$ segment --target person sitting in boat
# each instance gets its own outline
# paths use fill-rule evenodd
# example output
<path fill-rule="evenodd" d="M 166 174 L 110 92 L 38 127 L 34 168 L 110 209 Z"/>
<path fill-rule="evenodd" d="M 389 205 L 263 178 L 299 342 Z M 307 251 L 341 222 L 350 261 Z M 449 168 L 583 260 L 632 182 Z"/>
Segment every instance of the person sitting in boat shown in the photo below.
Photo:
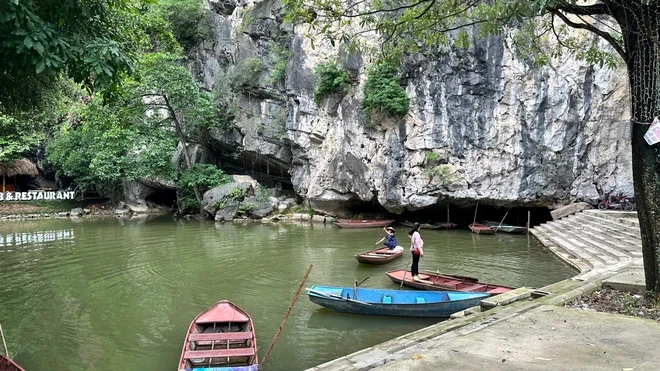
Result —
<path fill-rule="evenodd" d="M 390 227 L 385 227 L 384 230 L 386 234 L 383 238 L 379 240 L 376 244 L 377 245 L 382 242 L 383 242 L 384 246 L 388 248 L 391 251 L 396 251 L 399 249 L 403 250 L 403 247 L 399 246 L 398 246 L 394 228 Z"/>

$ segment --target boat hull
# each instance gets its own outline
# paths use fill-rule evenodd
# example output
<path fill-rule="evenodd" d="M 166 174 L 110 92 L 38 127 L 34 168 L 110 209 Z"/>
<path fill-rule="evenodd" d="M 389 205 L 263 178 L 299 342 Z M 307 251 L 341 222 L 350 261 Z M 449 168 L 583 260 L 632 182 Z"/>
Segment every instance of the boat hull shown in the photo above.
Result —
<path fill-rule="evenodd" d="M 526 227 L 510 225 L 508 224 L 502 224 L 498 222 L 490 221 L 485 221 L 485 222 L 488 226 L 490 228 L 498 232 L 500 231 L 508 233 L 516 233 L 520 234 L 528 232 Z"/>
<path fill-rule="evenodd" d="M 445 222 L 442 222 L 438 223 L 420 223 L 420 227 L 423 229 L 449 229 L 457 227 L 457 223 Z M 404 226 L 410 227 L 414 226 L 414 223 L 407 221 L 401 221 L 400 224 Z"/>
<path fill-rule="evenodd" d="M 1 354 L 0 355 L 0 370 L 5 371 L 24 371 L 24 369 L 22 368 L 16 363 L 12 360 L 5 356 Z"/>
<path fill-rule="evenodd" d="M 395 220 L 359 220 L 341 219 L 334 223 L 339 227 L 344 228 L 366 228 L 385 227 L 395 222 Z"/>
<path fill-rule="evenodd" d="M 494 234 L 496 233 L 494 229 L 492 229 L 487 226 L 483 224 L 475 223 L 473 223 L 468 226 L 471 231 L 476 234 Z"/>
<path fill-rule="evenodd" d="M 355 257 L 359 263 L 364 264 L 371 264 L 380 265 L 388 263 L 402 256 L 404 251 L 405 250 L 401 249 L 395 252 L 391 252 L 388 248 L 381 248 L 381 249 L 369 251 L 361 254 L 356 254 Z"/>
<path fill-rule="evenodd" d="M 338 312 L 357 314 L 391 316 L 445 318 L 456 312 L 478 305 L 480 301 L 490 295 L 483 293 L 472 293 L 441 291 L 391 290 L 356 288 L 358 289 L 327 286 L 312 286 L 308 293 L 311 302 Z M 351 299 L 356 291 L 358 300 Z"/>
<path fill-rule="evenodd" d="M 183 347 L 178 367 L 178 371 L 256 371 L 258 367 L 257 345 L 253 322 L 250 316 L 231 302 L 223 300 L 210 307 L 198 315 L 190 324 Z"/>
<path fill-rule="evenodd" d="M 393 270 L 385 273 L 394 283 L 399 284 L 403 283 L 405 286 L 423 290 L 445 290 L 467 292 L 484 292 L 491 295 L 496 295 L 513 290 L 514 287 L 479 282 L 477 278 L 455 275 L 427 272 L 423 272 L 418 275 L 419 281 L 413 281 L 410 270 Z"/>

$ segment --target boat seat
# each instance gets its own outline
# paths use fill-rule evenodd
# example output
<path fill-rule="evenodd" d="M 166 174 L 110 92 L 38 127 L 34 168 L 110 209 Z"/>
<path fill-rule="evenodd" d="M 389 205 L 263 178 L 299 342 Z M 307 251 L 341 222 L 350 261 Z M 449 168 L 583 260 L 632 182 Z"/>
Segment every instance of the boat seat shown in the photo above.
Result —
<path fill-rule="evenodd" d="M 479 292 L 487 286 L 488 285 L 482 284 L 473 284 L 475 285 L 467 286 L 462 288 L 461 291 L 472 292 Z"/>
<path fill-rule="evenodd" d="M 452 281 L 447 281 L 442 283 L 442 285 L 455 287 L 463 282 L 456 280 L 450 280 Z"/>
<path fill-rule="evenodd" d="M 421 297 L 416 297 L 416 303 L 419 304 L 424 304 L 425 302 L 425 298 Z"/>
<path fill-rule="evenodd" d="M 243 340 L 252 339 L 252 332 L 228 332 L 222 333 L 195 333 L 188 336 L 188 341 L 208 341 Z"/>
<path fill-rule="evenodd" d="M 389 295 L 384 294 L 382 298 L 382 303 L 385 304 L 392 304 L 392 297 Z"/>
<path fill-rule="evenodd" d="M 208 358 L 231 357 L 245 357 L 254 356 L 255 352 L 253 348 L 236 348 L 232 349 L 219 349 L 209 350 L 193 351 L 189 350 L 184 353 L 184 359 L 197 359 Z"/>

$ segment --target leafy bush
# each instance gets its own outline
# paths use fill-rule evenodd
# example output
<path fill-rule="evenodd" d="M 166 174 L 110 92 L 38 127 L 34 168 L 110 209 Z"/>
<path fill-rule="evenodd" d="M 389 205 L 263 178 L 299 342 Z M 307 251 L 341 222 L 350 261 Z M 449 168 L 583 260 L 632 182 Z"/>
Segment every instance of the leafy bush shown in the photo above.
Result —
<path fill-rule="evenodd" d="M 246 59 L 237 66 L 229 71 L 226 75 L 230 87 L 234 90 L 240 91 L 250 87 L 254 87 L 258 86 L 259 79 L 264 67 L 263 61 L 257 57 L 252 57 Z"/>
<path fill-rule="evenodd" d="M 177 186 L 180 193 L 179 209 L 181 213 L 190 212 L 194 212 L 199 210 L 199 204 L 194 194 L 193 186 L 197 186 L 199 190 L 202 194 L 211 188 L 216 187 L 229 182 L 229 177 L 220 169 L 210 164 L 193 164 L 192 166 L 181 173 Z"/>
<path fill-rule="evenodd" d="M 385 62 L 381 62 L 372 66 L 368 71 L 367 76 L 367 80 L 364 87 L 364 100 L 362 103 L 363 108 L 368 118 L 371 118 L 373 114 L 381 113 L 390 116 L 400 117 L 408 113 L 409 105 L 405 90 L 400 86 L 396 78 L 397 69 L 389 63 Z"/>
<path fill-rule="evenodd" d="M 160 0 L 155 7 L 155 13 L 160 16 L 168 22 L 176 39 L 186 52 L 188 52 L 203 41 L 212 39 L 213 37 L 211 21 L 209 12 L 204 8 L 202 0 Z"/>
<path fill-rule="evenodd" d="M 321 102 L 323 98 L 333 93 L 343 91 L 349 85 L 349 76 L 347 72 L 338 68 L 335 62 L 320 63 L 315 69 L 315 73 L 319 76 L 320 80 L 314 92 L 314 98 L 317 104 Z"/>
<path fill-rule="evenodd" d="M 289 60 L 292 54 L 290 50 L 289 50 L 282 44 L 273 42 L 271 45 L 271 49 L 270 60 L 273 65 L 271 70 L 269 74 L 268 82 L 270 85 L 274 85 L 283 79 Z"/>

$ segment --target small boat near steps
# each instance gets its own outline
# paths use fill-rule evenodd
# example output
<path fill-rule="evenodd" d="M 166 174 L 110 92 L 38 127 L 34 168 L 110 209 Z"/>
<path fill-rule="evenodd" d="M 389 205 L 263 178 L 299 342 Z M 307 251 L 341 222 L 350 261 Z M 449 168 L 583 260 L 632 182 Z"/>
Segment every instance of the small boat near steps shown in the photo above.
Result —
<path fill-rule="evenodd" d="M 386 275 L 395 283 L 400 285 L 403 280 L 403 285 L 414 288 L 424 290 L 446 290 L 468 292 L 484 292 L 492 295 L 496 295 L 513 290 L 514 287 L 479 282 L 477 278 L 456 275 L 427 272 L 421 272 L 418 276 L 420 280 L 414 280 L 410 270 L 400 269 L 386 272 Z"/>
<path fill-rule="evenodd" d="M 258 371 L 257 342 L 253 323 L 251 317 L 245 312 L 229 301 L 224 300 L 215 304 L 197 316 L 191 323 L 187 333 L 177 370 L 182 371 Z"/>

